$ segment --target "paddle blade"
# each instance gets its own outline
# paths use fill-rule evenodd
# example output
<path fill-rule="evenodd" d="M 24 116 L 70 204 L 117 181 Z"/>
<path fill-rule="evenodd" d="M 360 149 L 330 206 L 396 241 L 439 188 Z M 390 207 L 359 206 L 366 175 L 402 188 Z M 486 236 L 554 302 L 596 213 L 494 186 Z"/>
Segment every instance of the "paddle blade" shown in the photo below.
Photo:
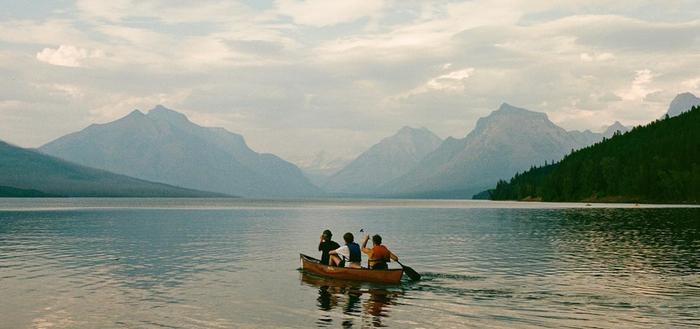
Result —
<path fill-rule="evenodd" d="M 421 279 L 421 275 L 410 267 L 404 265 L 399 262 L 399 263 L 402 267 L 404 271 L 412 281 L 417 281 Z"/>

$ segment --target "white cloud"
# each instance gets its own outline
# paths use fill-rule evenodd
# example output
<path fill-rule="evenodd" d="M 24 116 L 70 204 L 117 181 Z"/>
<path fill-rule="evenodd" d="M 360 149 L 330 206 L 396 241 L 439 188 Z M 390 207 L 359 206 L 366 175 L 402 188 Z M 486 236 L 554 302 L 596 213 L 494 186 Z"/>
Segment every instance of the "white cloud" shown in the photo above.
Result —
<path fill-rule="evenodd" d="M 474 68 L 468 68 L 464 69 L 450 72 L 431 79 L 427 82 L 425 86 L 429 89 L 437 90 L 458 91 L 464 90 L 464 81 L 471 76 L 474 71 Z"/>
<path fill-rule="evenodd" d="M 11 121 L 0 121 L 0 131 L 12 131 L 14 141 L 26 140 L 30 144 L 78 129 L 94 121 L 104 122 L 128 113 L 135 107 L 148 109 L 158 102 L 186 112 L 189 116 L 241 132 L 259 149 L 279 154 L 296 152 L 315 153 L 318 147 L 356 152 L 401 125 L 426 126 L 442 136 L 464 136 L 479 116 L 486 115 L 504 101 L 547 113 L 568 128 L 581 129 L 599 127 L 598 119 L 638 124 L 658 117 L 675 94 L 685 91 L 699 92 L 700 9 L 691 1 L 674 1 L 672 6 L 661 0 L 613 3 L 602 0 L 484 0 L 420 2 L 402 1 L 358 1 L 284 0 L 247 5 L 232 1 L 204 0 L 196 2 L 157 0 L 124 0 L 104 1 L 76 0 L 76 12 L 37 10 L 31 19 L 12 5 L 0 19 L 0 68 L 0 98 L 17 100 Z M 90 68 L 91 74 L 75 74 L 75 70 L 59 70 L 47 64 Z M 31 128 L 45 115 L 52 127 Z M 354 145 L 349 138 L 331 138 L 335 136 L 365 136 Z"/>
<path fill-rule="evenodd" d="M 465 87 L 464 85 L 467 79 L 471 77 L 475 70 L 474 68 L 467 68 L 453 71 L 433 77 L 426 82 L 417 87 L 413 88 L 406 92 L 402 92 L 396 95 L 387 98 L 387 102 L 392 102 L 401 101 L 413 96 L 434 92 L 448 93 L 460 93 L 464 91 Z"/>
<path fill-rule="evenodd" d="M 654 79 L 654 74 L 648 69 L 644 69 L 636 71 L 634 79 L 629 87 L 616 93 L 618 96 L 624 100 L 631 101 L 643 101 L 646 96 L 653 93 L 661 90 L 650 86 Z"/>
<path fill-rule="evenodd" d="M 53 65 L 71 67 L 78 67 L 83 66 L 84 60 L 91 58 L 99 58 L 104 56 L 104 53 L 100 50 L 90 50 L 69 45 L 60 45 L 57 49 L 45 48 L 36 54 L 36 59 L 43 62 Z"/>
<path fill-rule="evenodd" d="M 343 23 L 352 22 L 367 17 L 376 15 L 380 12 L 384 5 L 383 1 L 379 0 L 366 1 L 362 0 L 306 0 L 302 1 L 296 0 L 280 0 L 276 2 L 279 14 L 292 17 L 295 23 L 317 27 L 331 26 Z"/>
<path fill-rule="evenodd" d="M 337 38 L 322 43 L 314 49 L 319 59 L 333 63 L 346 62 L 384 61 L 397 62 L 422 57 L 435 57 L 449 58 L 455 47 L 460 42 L 454 38 L 461 32 L 484 26 L 503 28 L 507 29 L 517 23 L 523 12 L 516 10 L 518 6 L 511 6 L 509 1 L 471 1 L 460 3 L 443 3 L 436 5 L 421 7 L 421 17 L 416 21 L 412 21 L 384 28 L 375 33 L 366 33 Z"/>
<path fill-rule="evenodd" d="M 607 52 L 599 53 L 591 53 L 585 52 L 580 54 L 580 59 L 585 62 L 600 62 L 607 61 L 615 59 L 615 56 L 611 53 Z"/>
<path fill-rule="evenodd" d="M 53 95 L 64 96 L 70 100 L 81 100 L 85 95 L 83 91 L 82 87 L 76 85 L 70 84 L 53 84 L 48 87 L 54 91 L 49 92 Z"/>
<path fill-rule="evenodd" d="M 0 41 L 16 44 L 56 44 L 57 42 L 72 44 L 85 44 L 90 43 L 90 39 L 85 33 L 74 26 L 74 22 L 63 19 L 47 19 L 42 21 L 26 20 L 19 20 L 16 19 L 12 20 L 0 21 Z"/>
<path fill-rule="evenodd" d="M 125 12 L 127 12 L 129 8 L 134 8 L 132 1 L 128 0 L 97 1 L 84 0 L 78 0 L 74 3 L 78 10 L 82 12 L 86 16 L 90 18 L 99 18 L 114 22 L 121 20 Z"/>
<path fill-rule="evenodd" d="M 700 77 L 696 77 L 694 78 L 688 79 L 683 81 L 681 85 L 685 88 L 690 91 L 696 91 L 700 90 Z"/>
<path fill-rule="evenodd" d="M 246 6 L 234 1 L 215 1 L 177 2 L 162 0 L 115 0 L 107 1 L 77 0 L 75 5 L 83 17 L 90 21 L 105 21 L 113 23 L 120 23 L 130 18 L 154 18 L 161 22 L 169 24 L 204 22 L 227 22 L 250 14 L 250 10 Z"/>

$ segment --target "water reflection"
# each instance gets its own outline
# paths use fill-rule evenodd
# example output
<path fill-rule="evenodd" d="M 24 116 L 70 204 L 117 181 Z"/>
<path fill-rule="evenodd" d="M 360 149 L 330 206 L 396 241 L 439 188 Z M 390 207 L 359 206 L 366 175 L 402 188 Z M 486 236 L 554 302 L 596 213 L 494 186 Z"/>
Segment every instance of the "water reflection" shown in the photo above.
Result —
<path fill-rule="evenodd" d="M 665 209 L 628 209 L 622 217 L 620 212 L 609 209 L 596 209 L 587 212 L 577 211 L 566 211 L 562 213 L 562 220 L 558 222 L 556 235 L 559 241 L 553 244 L 557 253 L 576 258 L 578 264 L 585 263 L 589 269 L 596 269 L 600 271 L 626 269 L 625 273 L 658 273 L 666 275 L 694 273 L 700 268 L 700 264 L 697 251 L 700 247 L 700 222 L 691 209 L 679 209 L 672 211 Z"/>
<path fill-rule="evenodd" d="M 54 211 L 0 211 L 0 328 L 111 328 L 115 327 L 222 328 L 394 327 L 475 328 L 493 327 L 586 328 L 700 328 L 700 209 L 476 209 L 428 207 L 386 208 L 368 207 L 360 200 L 357 207 L 280 206 L 271 200 L 269 208 L 167 209 L 177 201 L 164 201 L 164 206 L 145 209 L 77 209 Z M 386 286 L 336 281 L 297 273 L 299 252 L 316 253 L 317 233 L 328 227 L 343 232 L 367 226 L 384 233 L 388 246 L 424 276 L 420 282 Z M 76 201 L 94 207 L 92 200 Z M 43 201 L 33 200 L 39 208 Z"/>
<path fill-rule="evenodd" d="M 341 326 L 345 328 L 351 328 L 356 325 L 360 327 L 385 327 L 383 319 L 389 317 L 391 307 L 398 304 L 396 300 L 404 295 L 404 290 L 392 290 L 379 286 L 362 283 L 327 279 L 302 272 L 300 275 L 302 284 L 318 288 L 317 309 L 323 312 L 315 324 L 319 327 L 327 327 L 333 325 L 335 308 L 340 310 L 343 316 Z M 356 323 L 359 317 L 360 323 Z"/>

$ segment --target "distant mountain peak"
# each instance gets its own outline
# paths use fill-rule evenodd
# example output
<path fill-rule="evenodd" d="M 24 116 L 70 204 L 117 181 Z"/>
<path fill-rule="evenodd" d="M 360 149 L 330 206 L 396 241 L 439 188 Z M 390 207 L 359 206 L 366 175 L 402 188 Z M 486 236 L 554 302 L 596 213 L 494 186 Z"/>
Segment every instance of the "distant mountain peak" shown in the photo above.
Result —
<path fill-rule="evenodd" d="M 138 109 L 134 109 L 134 110 L 127 115 L 127 116 L 140 117 L 142 117 L 146 115 Z"/>
<path fill-rule="evenodd" d="M 618 121 L 616 121 L 606 129 L 614 129 L 627 130 L 627 127 L 623 125 L 623 124 Z"/>
<path fill-rule="evenodd" d="M 232 195 L 262 197 L 314 195 L 320 193 L 296 166 L 273 155 L 253 151 L 245 143 L 243 137 L 220 128 L 203 127 L 189 121 L 184 114 L 159 105 L 144 114 L 137 110 L 116 121 L 95 126 L 64 136 L 41 147 L 42 152 L 67 159 L 81 164 L 147 180 L 171 184 L 201 190 L 209 190 Z"/>
<path fill-rule="evenodd" d="M 183 114 L 174 110 L 167 108 L 164 106 L 159 104 L 149 111 L 148 114 L 149 117 L 159 119 L 163 119 L 167 120 L 171 122 L 189 122 L 189 119 Z"/>
<path fill-rule="evenodd" d="M 503 102 L 499 107 L 497 110 L 498 111 L 507 111 L 513 109 L 518 109 L 517 107 L 513 106 L 510 104 L 506 102 Z"/>
<path fill-rule="evenodd" d="M 698 98 L 695 95 L 689 92 L 683 92 L 685 93 L 680 93 L 675 97 L 678 98 Z"/>
<path fill-rule="evenodd" d="M 329 178 L 324 184 L 324 188 L 331 192 L 338 193 L 351 193 L 362 194 L 373 193 L 381 185 L 406 173 L 423 158 L 438 147 L 442 141 L 439 137 L 426 128 L 416 128 L 404 126 L 394 134 L 379 141 Z"/>
<path fill-rule="evenodd" d="M 499 107 L 495 112 L 533 112 L 522 108 L 520 108 L 512 105 L 508 103 L 504 102 Z"/>
<path fill-rule="evenodd" d="M 398 133 L 409 133 L 414 131 L 418 129 L 408 126 L 404 126 L 398 130 Z"/>
<path fill-rule="evenodd" d="M 615 121 L 615 122 L 604 130 L 603 135 L 604 136 L 608 138 L 612 137 L 615 133 L 619 131 L 622 133 L 629 131 L 629 127 L 625 126 L 618 121 Z"/>
<path fill-rule="evenodd" d="M 550 122 L 546 114 L 544 113 L 532 111 L 526 109 L 513 106 L 507 103 L 503 103 L 498 109 L 490 113 L 488 116 L 479 118 L 477 121 L 475 128 L 471 133 L 478 133 L 489 127 L 501 126 L 507 123 L 512 125 L 516 121 L 538 122 L 539 123 L 543 122 L 549 125 L 555 125 Z"/>
<path fill-rule="evenodd" d="M 138 109 L 135 109 L 132 111 L 127 115 L 116 120 L 115 122 L 119 122 L 127 124 L 133 124 L 133 122 L 135 122 L 142 121 L 146 116 L 146 114 L 145 114 Z M 95 127 L 99 127 L 105 124 L 97 124 L 93 123 L 87 128 L 94 129 Z"/>
<path fill-rule="evenodd" d="M 407 135 L 424 134 L 428 133 L 429 134 L 433 134 L 431 131 L 424 127 L 416 128 L 408 126 L 403 126 L 403 127 L 399 129 L 395 135 Z"/>
<path fill-rule="evenodd" d="M 679 93 L 671 102 L 667 114 L 671 117 L 676 116 L 691 109 L 694 106 L 700 106 L 700 99 L 693 94 L 689 92 Z"/>
<path fill-rule="evenodd" d="M 435 150 L 422 159 L 410 172 L 382 186 L 380 190 L 387 195 L 434 196 L 438 197 L 451 196 L 470 196 L 496 183 L 500 179 L 506 178 L 533 165 L 560 159 L 572 149 L 579 146 L 579 140 L 591 141 L 594 137 L 581 133 L 575 137 L 550 121 L 544 113 L 536 112 L 503 103 L 498 109 L 479 119 L 471 132 L 461 139 L 449 137 Z"/>
<path fill-rule="evenodd" d="M 528 116 L 540 118 L 547 118 L 546 114 L 541 112 L 537 112 L 514 106 L 504 102 L 499 107 L 497 110 L 492 112 L 489 116 L 494 115 L 513 115 Z"/>

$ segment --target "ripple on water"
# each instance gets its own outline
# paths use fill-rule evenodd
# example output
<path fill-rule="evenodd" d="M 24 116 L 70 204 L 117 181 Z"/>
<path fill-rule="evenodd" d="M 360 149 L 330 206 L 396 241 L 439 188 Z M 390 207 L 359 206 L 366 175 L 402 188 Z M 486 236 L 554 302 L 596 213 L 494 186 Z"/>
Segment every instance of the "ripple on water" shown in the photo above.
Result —
<path fill-rule="evenodd" d="M 49 211 L 0 212 L 0 276 L 2 320 L 10 327 L 170 327 L 174 328 L 277 327 L 476 327 L 481 328 L 528 327 L 568 328 L 589 327 L 689 327 L 700 327 L 700 211 L 691 209 L 490 209 L 423 207 L 304 207 L 303 202 L 290 206 L 267 208 L 258 200 L 254 208 L 170 209 L 166 206 L 144 209 L 85 209 Z M 314 254 L 319 232 L 328 227 L 336 232 L 357 231 L 359 226 L 382 234 L 389 248 L 424 276 L 420 282 L 403 281 L 400 285 L 387 287 L 307 278 L 297 272 L 299 252 Z"/>

